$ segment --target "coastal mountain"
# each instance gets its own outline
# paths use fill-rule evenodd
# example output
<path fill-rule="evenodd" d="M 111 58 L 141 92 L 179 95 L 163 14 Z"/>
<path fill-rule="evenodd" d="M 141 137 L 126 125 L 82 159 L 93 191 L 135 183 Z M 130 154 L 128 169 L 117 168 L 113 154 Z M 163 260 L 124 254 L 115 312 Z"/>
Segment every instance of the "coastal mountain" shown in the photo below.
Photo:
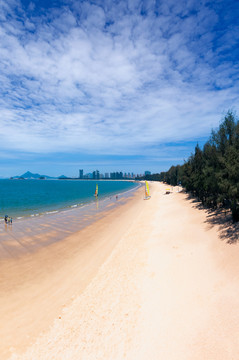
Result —
<path fill-rule="evenodd" d="M 37 173 L 34 173 L 36 174 L 29 172 L 31 171 L 27 171 L 27 172 L 19 176 L 14 176 L 13 179 L 54 179 L 54 177 L 52 177 L 45 175 L 41 175 Z"/>
<path fill-rule="evenodd" d="M 27 172 L 21 175 L 20 177 L 27 179 L 38 179 L 42 176 L 41 175 L 37 173 L 35 174 L 34 174 L 29 171 L 27 171 Z"/>

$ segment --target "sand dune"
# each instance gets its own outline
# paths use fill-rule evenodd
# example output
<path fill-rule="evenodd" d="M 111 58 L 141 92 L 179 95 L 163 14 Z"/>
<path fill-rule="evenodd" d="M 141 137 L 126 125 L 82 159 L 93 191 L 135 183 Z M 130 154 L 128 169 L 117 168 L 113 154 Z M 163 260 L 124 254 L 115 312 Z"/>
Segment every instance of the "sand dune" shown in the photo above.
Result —
<path fill-rule="evenodd" d="M 165 195 L 165 185 L 151 182 L 150 186 L 152 195 L 151 200 L 143 201 L 143 188 L 139 189 L 134 197 L 120 207 L 109 211 L 99 220 L 77 233 L 68 237 L 60 242 L 46 247 L 31 256 L 6 261 L 2 266 L 4 278 L 1 284 L 0 315 L 1 359 L 38 360 L 68 359 L 101 360 L 125 359 L 134 360 L 158 359 L 177 360 L 200 360 L 204 359 L 233 360 L 239 358 L 239 338 L 238 334 L 239 312 L 239 255 L 238 244 L 230 245 L 220 240 L 217 226 L 208 226 L 206 213 L 202 210 L 197 209 L 192 201 L 186 199 L 186 195 L 175 191 L 169 195 Z"/>

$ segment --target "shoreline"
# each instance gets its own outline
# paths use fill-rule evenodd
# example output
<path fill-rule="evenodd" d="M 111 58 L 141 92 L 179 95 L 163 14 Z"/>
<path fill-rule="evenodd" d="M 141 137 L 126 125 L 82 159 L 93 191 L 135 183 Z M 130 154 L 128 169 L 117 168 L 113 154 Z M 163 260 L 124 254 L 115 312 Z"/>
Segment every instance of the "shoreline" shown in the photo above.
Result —
<path fill-rule="evenodd" d="M 8 359 L 10 349 L 25 349 L 41 332 L 46 330 L 61 310 L 62 306 L 71 303 L 75 293 L 80 294 L 95 275 L 102 264 L 110 254 L 122 234 L 123 229 L 118 228 L 118 234 L 109 239 L 107 227 L 114 228 L 114 221 L 119 227 L 118 220 L 119 216 L 125 218 L 127 212 L 131 212 L 132 203 L 140 201 L 143 188 L 140 187 L 125 198 L 121 197 L 117 202 L 109 201 L 100 213 L 87 216 L 80 229 L 78 222 L 77 209 L 68 212 L 67 224 L 73 227 L 71 231 L 62 231 L 62 220 L 58 215 L 64 215 L 64 213 L 52 215 L 56 220 L 55 226 L 47 226 L 46 234 L 38 233 L 35 223 L 32 230 L 37 236 L 29 237 L 30 227 L 25 227 L 21 239 L 10 236 L 6 241 L 9 251 L 5 251 L 4 241 L 0 241 L 0 255 L 1 259 L 0 268 L 1 277 L 0 282 L 0 315 L 1 319 L 0 334 L 2 340 L 0 347 L 1 359 Z M 66 273 L 71 274 L 71 278 L 65 281 L 63 287 L 61 283 Z M 27 224 L 26 219 L 19 224 Z M 33 225 L 33 218 L 28 221 Z M 51 301 L 45 300 L 46 295 Z M 92 264 L 91 257 L 95 258 Z M 75 272 L 78 267 L 80 272 Z M 85 273 L 83 278 L 81 272 Z M 100 232 L 101 236 L 96 236 Z"/>
<path fill-rule="evenodd" d="M 130 198 L 134 197 L 136 193 L 142 186 L 142 184 L 136 187 L 117 194 L 119 195 L 116 199 L 116 195 L 111 195 L 104 198 L 95 199 L 91 202 L 87 203 L 82 206 L 59 210 L 40 215 L 41 216 L 30 216 L 15 220 L 12 225 L 1 223 L 5 227 L 0 229 L 0 259 L 4 261 L 4 258 L 18 257 L 28 253 L 32 253 L 38 250 L 42 247 L 51 245 L 53 243 L 61 241 L 68 236 L 80 231 L 89 226 L 96 221 L 104 217 L 108 210 L 117 208 L 127 203 Z M 13 246 L 13 242 L 21 244 L 22 241 L 25 244 L 21 247 Z M 43 236 L 44 241 L 40 241 Z"/>
<path fill-rule="evenodd" d="M 197 209 L 194 202 L 187 199 L 185 194 L 176 192 L 175 187 L 170 195 L 165 195 L 166 185 L 159 183 L 150 183 L 151 199 L 144 202 L 144 187 L 139 188 L 130 199 L 117 208 L 108 207 L 104 215 L 79 231 L 64 237 L 61 241 L 44 246 L 37 251 L 17 259 L 7 260 L 1 264 L 0 297 L 0 314 L 1 318 L 0 333 L 2 341 L 0 348 L 1 359 L 20 360 L 62 360 L 66 359 L 103 360 L 156 360 L 160 358 L 170 360 L 198 360 L 205 359 L 230 360 L 238 357 L 239 343 L 237 332 L 239 317 L 239 266 L 238 262 L 239 248 L 237 244 L 229 245 L 220 239 L 219 226 L 208 226 L 208 215 L 205 211 Z"/>
<path fill-rule="evenodd" d="M 69 211 L 75 208 L 80 208 L 94 204 L 96 199 L 95 199 L 93 195 L 92 198 L 90 198 L 82 199 L 81 201 L 74 204 L 68 205 L 67 204 L 62 202 L 59 206 L 59 204 L 55 204 L 54 207 L 48 205 L 45 210 L 38 209 L 36 212 L 31 214 L 29 213 L 24 214 L 24 210 L 12 216 L 14 222 L 21 220 L 23 220 L 37 217 L 41 217 L 57 213 L 66 212 L 64 211 Z M 128 189 L 124 190 L 122 189 L 118 191 L 114 191 L 111 193 L 104 195 L 100 195 L 97 199 L 97 201 L 101 202 L 111 198 L 117 194 L 117 195 L 121 196 L 125 196 L 128 192 L 135 191 L 143 184 L 141 182 L 137 182 L 129 181 L 135 183 L 135 187 Z M 0 219 L 0 225 L 5 222 L 4 221 L 4 217 L 3 215 Z M 111 180 L 114 181 L 123 181 L 121 180 Z M 94 180 L 97 184 L 98 180 Z M 37 181 L 35 180 L 30 180 L 33 181 Z M 8 212 L 7 210 L 4 212 Z M 100 180 L 103 181 L 105 180 Z"/>

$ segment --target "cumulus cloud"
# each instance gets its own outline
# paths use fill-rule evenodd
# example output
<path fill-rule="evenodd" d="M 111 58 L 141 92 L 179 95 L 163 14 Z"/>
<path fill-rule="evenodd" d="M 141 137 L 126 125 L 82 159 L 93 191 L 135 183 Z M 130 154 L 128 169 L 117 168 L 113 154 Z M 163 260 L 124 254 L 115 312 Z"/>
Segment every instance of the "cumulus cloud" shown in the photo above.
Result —
<path fill-rule="evenodd" d="M 223 1 L 214 1 L 215 6 L 209 6 L 206 1 L 155 1 L 90 2 L 66 1 L 57 7 L 39 8 L 31 1 L 26 8 L 20 1 L 12 0 L 0 5 L 0 85 L 0 134 L 2 150 L 12 149 L 29 152 L 48 153 L 59 149 L 66 152 L 127 154 L 136 155 L 146 151 L 149 155 L 154 153 L 156 145 L 171 142 L 196 140 L 209 134 L 211 128 L 217 125 L 223 111 L 236 106 L 238 98 L 238 72 L 231 49 L 235 47 L 235 32 L 228 26 L 230 19 L 226 19 L 220 24 L 223 8 Z"/>

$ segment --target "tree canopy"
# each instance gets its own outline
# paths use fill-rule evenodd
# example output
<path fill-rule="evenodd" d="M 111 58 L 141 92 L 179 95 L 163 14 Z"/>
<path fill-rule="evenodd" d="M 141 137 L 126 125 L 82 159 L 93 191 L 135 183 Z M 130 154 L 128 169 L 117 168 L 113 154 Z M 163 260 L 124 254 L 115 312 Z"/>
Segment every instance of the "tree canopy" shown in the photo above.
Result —
<path fill-rule="evenodd" d="M 168 171 L 146 176 L 145 179 L 150 180 L 163 181 L 174 186 L 181 183 L 184 188 L 195 196 L 206 206 L 214 208 L 223 207 L 230 208 L 232 213 L 232 217 L 234 221 L 239 221 L 239 122 L 232 111 L 228 111 L 224 119 L 217 130 L 212 130 L 211 136 L 202 149 L 197 145 L 193 153 L 183 165 L 172 166 Z"/>

